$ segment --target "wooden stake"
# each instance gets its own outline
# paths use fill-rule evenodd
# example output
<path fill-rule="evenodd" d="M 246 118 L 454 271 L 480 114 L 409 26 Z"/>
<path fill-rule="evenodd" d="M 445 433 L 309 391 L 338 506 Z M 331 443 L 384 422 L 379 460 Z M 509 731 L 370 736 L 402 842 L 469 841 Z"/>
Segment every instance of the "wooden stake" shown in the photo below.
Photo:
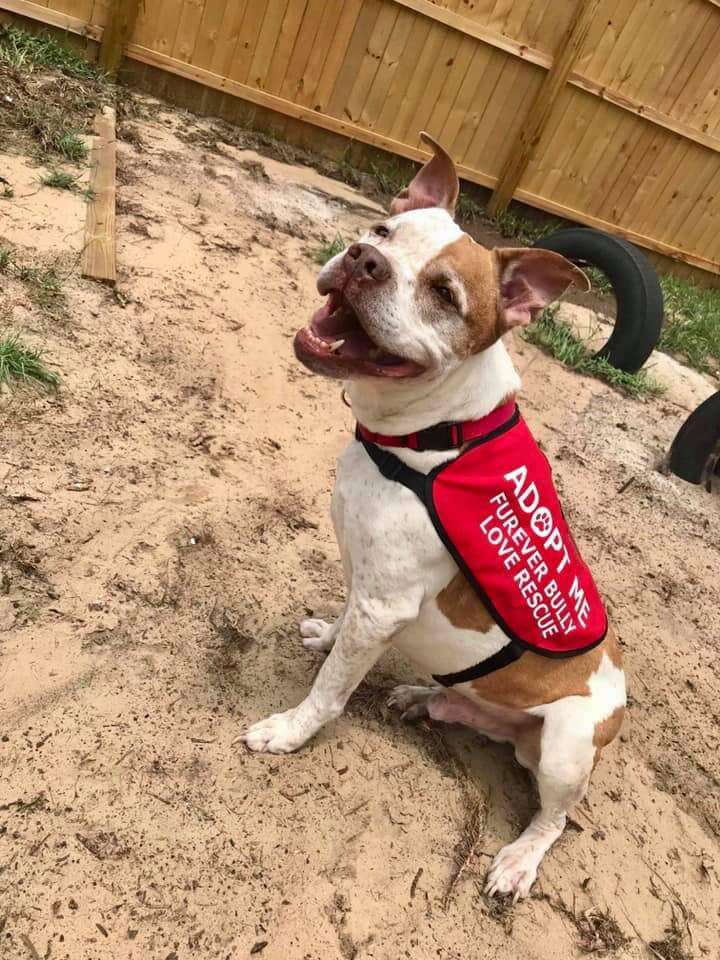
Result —
<path fill-rule="evenodd" d="M 121 63 L 125 47 L 130 40 L 134 29 L 138 13 L 140 0 L 112 0 L 102 39 L 99 56 L 99 66 L 106 73 L 112 76 L 116 74 Z"/>
<path fill-rule="evenodd" d="M 566 84 L 573 66 L 583 45 L 601 0 L 579 0 L 574 14 L 564 38 L 549 70 L 528 112 L 527 118 L 511 148 L 506 165 L 501 174 L 488 206 L 488 211 L 492 216 L 508 207 L 544 131 L 559 93 Z"/>
<path fill-rule="evenodd" d="M 115 113 L 112 107 L 105 107 L 95 120 L 96 135 L 92 149 L 91 160 L 92 169 L 90 183 L 92 199 L 88 201 L 82 258 L 82 275 L 114 285 L 116 281 L 115 246 L 115 186 L 116 164 Z"/>

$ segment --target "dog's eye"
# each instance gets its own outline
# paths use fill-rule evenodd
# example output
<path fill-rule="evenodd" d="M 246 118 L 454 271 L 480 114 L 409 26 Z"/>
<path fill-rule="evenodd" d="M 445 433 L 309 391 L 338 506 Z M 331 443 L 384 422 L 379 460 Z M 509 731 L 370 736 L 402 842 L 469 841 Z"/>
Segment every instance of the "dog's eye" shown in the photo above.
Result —
<path fill-rule="evenodd" d="M 435 292 L 446 302 L 451 305 L 455 304 L 452 292 L 447 286 L 442 285 L 438 285 L 434 287 Z"/>
<path fill-rule="evenodd" d="M 378 224 L 373 227 L 372 231 L 375 235 L 383 238 L 388 237 L 390 232 L 387 226 L 383 224 Z"/>

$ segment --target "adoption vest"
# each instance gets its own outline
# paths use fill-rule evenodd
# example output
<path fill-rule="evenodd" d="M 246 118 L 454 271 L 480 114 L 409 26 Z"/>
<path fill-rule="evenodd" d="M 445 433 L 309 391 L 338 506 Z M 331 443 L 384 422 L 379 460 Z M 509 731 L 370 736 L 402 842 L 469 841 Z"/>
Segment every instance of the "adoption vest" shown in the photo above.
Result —
<path fill-rule="evenodd" d="M 601 643 L 607 631 L 607 615 L 596 585 L 573 540 L 556 493 L 549 462 L 539 448 L 515 404 L 511 402 L 476 423 L 440 425 L 406 438 L 381 437 L 358 425 L 357 436 L 384 476 L 411 489 L 427 508 L 435 530 L 497 624 L 511 640 L 498 653 L 470 669 L 434 678 L 445 685 L 467 681 L 512 663 L 528 650 L 547 657 L 566 657 L 581 654 Z M 465 443 L 457 456 L 425 474 L 408 467 L 397 457 L 377 444 L 400 445 L 422 449 L 432 448 L 417 439 L 443 431 L 452 439 L 438 448 L 463 444 L 470 426 L 474 438 Z"/>

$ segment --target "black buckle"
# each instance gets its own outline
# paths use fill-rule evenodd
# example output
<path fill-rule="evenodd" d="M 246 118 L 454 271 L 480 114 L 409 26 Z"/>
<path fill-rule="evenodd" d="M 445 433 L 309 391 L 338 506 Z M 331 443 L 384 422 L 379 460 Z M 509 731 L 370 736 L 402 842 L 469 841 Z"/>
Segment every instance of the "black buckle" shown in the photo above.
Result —
<path fill-rule="evenodd" d="M 417 432 L 418 444 L 417 451 L 436 450 L 440 451 L 454 449 L 459 445 L 456 441 L 455 437 L 456 435 L 457 425 L 449 423 L 441 423 Z"/>

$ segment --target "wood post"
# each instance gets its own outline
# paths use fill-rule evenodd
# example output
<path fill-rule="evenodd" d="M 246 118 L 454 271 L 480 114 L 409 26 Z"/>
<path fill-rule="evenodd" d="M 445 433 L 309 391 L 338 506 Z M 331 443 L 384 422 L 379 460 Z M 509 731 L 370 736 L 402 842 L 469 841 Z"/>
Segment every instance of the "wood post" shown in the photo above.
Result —
<path fill-rule="evenodd" d="M 115 110 L 107 105 L 96 118 L 95 125 L 96 134 L 91 155 L 91 165 L 92 169 L 90 182 L 91 198 L 87 205 L 86 219 L 82 257 L 82 275 L 114 285 L 116 281 L 115 202 L 116 156 Z"/>
<path fill-rule="evenodd" d="M 488 205 L 488 211 L 492 216 L 508 207 L 546 127 L 559 93 L 566 84 L 571 71 L 585 40 L 601 0 L 579 0 L 573 16 L 553 62 L 528 112 L 527 118 L 509 152 L 507 161 Z"/>
<path fill-rule="evenodd" d="M 140 0 L 112 0 L 101 44 L 99 58 L 99 65 L 103 72 L 113 76 L 117 73 L 122 60 L 124 50 L 132 35 L 137 17 L 139 8 Z"/>

